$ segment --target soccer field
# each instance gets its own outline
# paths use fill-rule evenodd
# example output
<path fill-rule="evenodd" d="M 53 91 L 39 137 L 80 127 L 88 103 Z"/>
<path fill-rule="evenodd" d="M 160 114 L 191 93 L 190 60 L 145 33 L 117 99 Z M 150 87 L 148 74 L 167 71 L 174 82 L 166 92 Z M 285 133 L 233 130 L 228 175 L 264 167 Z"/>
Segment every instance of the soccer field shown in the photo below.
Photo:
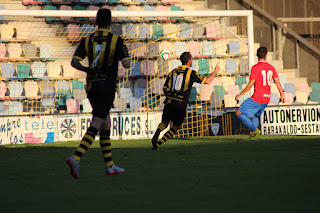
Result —
<path fill-rule="evenodd" d="M 263 136 L 257 141 L 249 141 L 246 136 L 221 136 L 215 137 L 180 139 L 174 139 L 161 146 L 159 151 L 151 150 L 151 144 L 149 140 L 113 141 L 113 157 L 117 165 L 125 168 L 126 172 L 119 175 L 105 176 L 104 164 L 98 141 L 97 140 L 80 161 L 80 179 L 74 180 L 69 173 L 69 168 L 65 163 L 66 157 L 73 154 L 79 142 L 72 142 L 30 145 L 14 145 L 0 146 L 0 161 L 1 165 L 0 174 L 0 212 L 152 212 L 283 212 L 319 212 L 320 170 L 320 137 L 290 136 Z"/>

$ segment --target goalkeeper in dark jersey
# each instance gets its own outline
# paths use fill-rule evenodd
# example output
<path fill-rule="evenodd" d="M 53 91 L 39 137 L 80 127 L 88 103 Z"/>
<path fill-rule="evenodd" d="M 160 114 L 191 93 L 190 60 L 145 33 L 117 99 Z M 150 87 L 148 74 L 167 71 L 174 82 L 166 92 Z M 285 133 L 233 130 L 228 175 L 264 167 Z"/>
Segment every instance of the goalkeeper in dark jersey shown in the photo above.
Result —
<path fill-rule="evenodd" d="M 220 69 L 218 62 L 214 70 L 209 77 L 202 76 L 195 71 L 190 69 L 192 65 L 192 56 L 189 52 L 185 52 L 181 54 L 180 58 L 182 65 L 176 68 L 170 72 L 166 79 L 163 89 L 164 93 L 166 97 L 164 111 L 163 109 L 162 121 L 159 125 L 152 139 L 153 150 L 157 150 L 159 146 L 174 136 L 174 135 L 181 126 L 185 118 L 186 114 L 186 110 L 192 86 L 194 82 L 203 84 L 210 84 Z M 168 125 L 171 120 L 173 124 L 171 127 L 163 136 L 158 142 L 158 139 L 160 134 Z"/>

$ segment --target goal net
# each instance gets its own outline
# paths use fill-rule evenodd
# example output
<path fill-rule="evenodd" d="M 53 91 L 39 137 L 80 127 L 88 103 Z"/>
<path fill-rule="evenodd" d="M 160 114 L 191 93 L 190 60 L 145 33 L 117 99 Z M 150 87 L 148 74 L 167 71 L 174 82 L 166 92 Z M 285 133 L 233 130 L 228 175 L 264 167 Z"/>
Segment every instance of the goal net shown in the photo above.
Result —
<path fill-rule="evenodd" d="M 249 68 L 253 63 L 252 13 L 248 11 L 151 11 L 126 11 L 113 11 L 113 23 L 110 31 L 124 38 L 131 57 L 131 68 L 126 70 L 119 62 L 117 93 L 111 113 L 111 139 L 120 139 L 151 138 L 161 120 L 165 97 L 162 90 L 164 82 L 169 72 L 181 64 L 179 57 L 184 52 L 190 52 L 193 57 L 192 69 L 205 76 L 211 75 L 218 61 L 221 69 L 218 75 L 210 85 L 193 84 L 185 120 L 175 137 L 204 136 L 216 134 L 223 129 L 225 135 L 230 133 L 228 118 L 224 118 L 223 126 L 219 126 L 214 120 L 225 113 L 230 108 L 237 107 L 246 97 L 237 103 L 234 98 L 248 81 Z M 95 19 L 96 11 L 30 10 L 4 11 L 0 26 L 1 31 L 0 56 L 1 71 L 0 94 L 0 144 L 19 143 L 41 143 L 59 141 L 80 140 L 88 127 L 91 117 L 91 107 L 86 95 L 86 74 L 73 68 L 70 64 L 73 55 L 81 39 L 96 31 Z M 164 60 L 159 57 L 159 52 L 164 49 L 170 50 L 171 56 L 169 60 Z M 87 65 L 87 59 L 82 64 Z"/>

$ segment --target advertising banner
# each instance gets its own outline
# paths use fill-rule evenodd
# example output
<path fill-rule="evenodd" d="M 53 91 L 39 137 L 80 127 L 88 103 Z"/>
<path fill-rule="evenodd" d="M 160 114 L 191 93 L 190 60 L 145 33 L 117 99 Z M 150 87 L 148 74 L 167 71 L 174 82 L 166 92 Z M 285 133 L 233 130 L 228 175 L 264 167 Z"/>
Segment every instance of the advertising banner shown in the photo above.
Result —
<path fill-rule="evenodd" d="M 261 126 L 261 131 L 263 135 L 320 135 L 320 105 L 305 105 L 301 106 L 287 106 L 267 107 L 263 114 L 260 118 Z"/>

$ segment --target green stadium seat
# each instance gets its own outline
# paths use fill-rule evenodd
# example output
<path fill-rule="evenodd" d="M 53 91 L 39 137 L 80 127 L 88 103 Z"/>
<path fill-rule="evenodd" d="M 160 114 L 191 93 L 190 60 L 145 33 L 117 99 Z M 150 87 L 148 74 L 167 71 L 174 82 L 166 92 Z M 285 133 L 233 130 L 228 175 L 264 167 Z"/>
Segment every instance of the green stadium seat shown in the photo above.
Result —
<path fill-rule="evenodd" d="M 46 5 L 45 8 L 45 10 L 57 10 L 57 7 L 52 5 Z M 57 17 L 45 17 L 45 21 L 48 22 L 52 22 L 57 20 Z"/>
<path fill-rule="evenodd" d="M 315 91 L 316 92 L 320 92 L 320 83 L 318 82 L 313 82 L 312 81 L 311 86 L 313 93 Z"/>
<path fill-rule="evenodd" d="M 197 98 L 197 91 L 195 87 L 192 87 L 189 99 L 189 103 L 193 103 L 196 102 Z"/>
<path fill-rule="evenodd" d="M 29 64 L 25 63 L 18 63 L 17 66 L 18 73 L 17 74 L 17 78 L 28 78 L 30 74 L 30 69 Z"/>
<path fill-rule="evenodd" d="M 245 88 L 242 88 L 243 83 L 244 84 L 247 84 L 246 78 L 241 76 L 236 76 L 236 85 L 238 85 L 240 89 L 241 90 Z"/>
<path fill-rule="evenodd" d="M 219 86 L 215 85 L 214 88 L 214 92 L 216 95 L 220 95 L 221 100 L 224 100 L 224 95 L 226 94 L 225 90 L 223 86 Z"/>
<path fill-rule="evenodd" d="M 76 5 L 75 7 L 74 5 L 74 10 L 86 10 L 86 7 L 81 5 Z M 84 17 L 75 17 L 74 20 L 81 21 L 83 21 L 87 19 Z"/>
<path fill-rule="evenodd" d="M 182 11 L 181 7 L 180 6 L 176 6 L 174 5 L 172 6 L 171 7 L 171 11 Z M 171 17 L 171 20 L 180 20 L 180 17 Z"/>
<path fill-rule="evenodd" d="M 152 38 L 156 39 L 160 38 L 164 36 L 163 26 L 159 24 L 154 24 L 153 26 L 152 24 L 153 33 Z"/>

